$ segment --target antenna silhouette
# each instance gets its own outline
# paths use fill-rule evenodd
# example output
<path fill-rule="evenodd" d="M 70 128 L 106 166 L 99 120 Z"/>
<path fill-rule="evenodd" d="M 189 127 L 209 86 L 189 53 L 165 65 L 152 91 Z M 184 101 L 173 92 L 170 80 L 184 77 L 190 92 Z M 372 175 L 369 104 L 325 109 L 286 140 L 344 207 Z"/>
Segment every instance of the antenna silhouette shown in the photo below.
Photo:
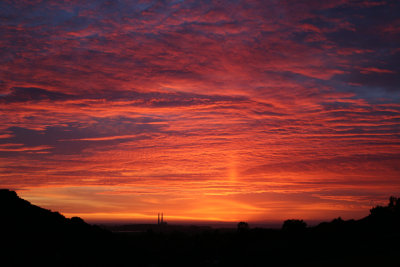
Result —
<path fill-rule="evenodd" d="M 163 216 L 163 212 L 159 213 L 158 214 L 157 224 L 160 225 L 166 224 L 164 221 Z"/>

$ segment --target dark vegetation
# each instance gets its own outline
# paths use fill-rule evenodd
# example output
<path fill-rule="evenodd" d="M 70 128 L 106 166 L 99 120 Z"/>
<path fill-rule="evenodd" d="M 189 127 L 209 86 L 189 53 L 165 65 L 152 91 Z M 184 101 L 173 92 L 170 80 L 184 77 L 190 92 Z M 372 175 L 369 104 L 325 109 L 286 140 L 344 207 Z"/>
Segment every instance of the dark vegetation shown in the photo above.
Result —
<path fill-rule="evenodd" d="M 82 219 L 75 217 L 68 219 L 56 212 L 52 212 L 33 205 L 17 196 L 15 192 L 7 190 L 0 190 L 0 266 L 400 266 L 400 199 L 391 197 L 388 205 L 372 208 L 370 215 L 360 220 L 342 220 L 340 217 L 329 222 L 322 223 L 314 227 L 308 227 L 303 220 L 286 220 L 281 229 L 250 228 L 246 222 L 239 222 L 237 229 L 214 229 L 207 227 L 158 225 L 143 225 L 134 227 L 137 231 L 127 232 L 133 227 L 123 226 L 111 228 L 114 232 L 85 223 Z"/>

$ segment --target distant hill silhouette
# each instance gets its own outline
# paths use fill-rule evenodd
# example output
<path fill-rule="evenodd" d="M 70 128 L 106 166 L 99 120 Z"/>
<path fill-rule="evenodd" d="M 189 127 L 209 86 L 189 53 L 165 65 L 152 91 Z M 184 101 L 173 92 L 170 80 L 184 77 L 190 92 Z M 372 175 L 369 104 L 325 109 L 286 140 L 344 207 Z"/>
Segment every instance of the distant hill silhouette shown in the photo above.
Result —
<path fill-rule="evenodd" d="M 313 227 L 307 227 L 306 223 L 298 218 L 284 221 L 282 229 L 251 228 L 246 222 L 239 222 L 237 230 L 213 229 L 208 227 L 182 226 L 166 226 L 162 228 L 156 225 L 133 225 L 113 227 L 114 233 L 86 223 L 77 216 L 69 219 L 58 213 L 38 207 L 18 197 L 16 193 L 3 188 L 0 192 L 0 266 L 400 266 L 399 254 L 400 248 L 400 199 L 391 196 L 388 206 L 376 206 L 370 210 L 370 215 L 360 220 L 342 220 L 340 217 L 329 222 L 325 222 Z"/>
<path fill-rule="evenodd" d="M 124 225 L 116 225 L 102 226 L 105 228 L 113 232 L 118 233 L 134 233 L 153 232 L 158 233 L 160 232 L 165 233 L 180 232 L 188 234 L 203 233 L 201 232 L 213 230 L 210 226 L 183 225 L 155 224 L 126 224 Z"/>

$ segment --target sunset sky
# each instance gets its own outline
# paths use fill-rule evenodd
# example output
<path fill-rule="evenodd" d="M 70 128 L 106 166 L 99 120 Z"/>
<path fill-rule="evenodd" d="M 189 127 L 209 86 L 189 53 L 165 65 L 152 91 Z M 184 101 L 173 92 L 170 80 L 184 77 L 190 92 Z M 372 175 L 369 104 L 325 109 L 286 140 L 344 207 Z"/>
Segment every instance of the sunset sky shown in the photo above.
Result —
<path fill-rule="evenodd" d="M 68 217 L 79 216 L 90 222 L 103 221 L 155 222 L 158 212 L 164 212 L 166 221 L 231 221 L 268 222 L 294 218 L 309 220 L 329 220 L 339 216 L 346 219 L 365 217 L 373 205 L 386 204 L 389 195 L 400 195 L 400 1 L 352 1 L 346 0 L 272 1 L 83 1 L 1 0 L 0 9 L 0 187 L 16 190 L 19 195 L 35 204 L 61 213 Z"/>

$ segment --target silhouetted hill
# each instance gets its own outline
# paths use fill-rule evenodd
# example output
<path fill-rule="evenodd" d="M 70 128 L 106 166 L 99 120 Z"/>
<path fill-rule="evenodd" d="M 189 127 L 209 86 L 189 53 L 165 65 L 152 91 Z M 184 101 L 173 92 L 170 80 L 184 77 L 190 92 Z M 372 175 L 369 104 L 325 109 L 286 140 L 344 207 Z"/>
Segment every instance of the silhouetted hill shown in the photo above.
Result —
<path fill-rule="evenodd" d="M 390 197 L 388 206 L 378 206 L 371 209 L 369 215 L 359 220 L 344 220 L 340 217 L 329 222 L 324 222 L 311 229 L 315 232 L 321 234 L 325 232 L 334 235 L 339 233 L 354 234 L 362 234 L 366 233 L 375 235 L 382 234 L 400 234 L 400 198 Z"/>
<path fill-rule="evenodd" d="M 58 213 L 35 206 L 17 196 L 15 192 L 7 190 L 0 190 L 0 266 L 386 266 L 400 266 L 398 254 L 400 250 L 400 200 L 392 197 L 388 205 L 372 208 L 370 215 L 360 220 L 342 220 L 340 217 L 329 222 L 322 223 L 314 227 L 308 227 L 304 221 L 297 219 L 286 220 L 281 229 L 252 228 L 245 222 L 239 222 L 237 231 L 196 227 L 167 226 L 147 225 L 130 225 L 115 227 L 118 233 L 113 233 L 88 224 L 76 217 L 69 219 Z M 122 231 L 132 231 L 135 233 L 126 233 Z"/>
<path fill-rule="evenodd" d="M 97 227 L 88 224 L 78 217 L 66 218 L 58 212 L 53 212 L 34 205 L 27 201 L 18 197 L 16 192 L 5 189 L 0 189 L 0 212 L 1 216 L 0 225 L 1 229 L 7 229 L 7 232 L 14 235 L 20 233 L 26 234 L 28 233 L 47 234 L 55 233 L 84 234 L 91 233 L 96 234 L 104 231 Z"/>
<path fill-rule="evenodd" d="M 80 217 L 74 217 L 70 219 L 66 218 L 59 213 L 38 207 L 23 199 L 19 198 L 15 192 L 5 189 L 0 189 L 0 224 L 1 242 L 0 247 L 2 255 L 1 259 L 0 266 L 26 266 L 36 263 L 43 265 L 55 265 L 71 264 L 70 260 L 78 260 L 85 262 L 86 256 L 81 254 L 85 250 L 90 253 L 96 246 L 96 242 L 107 239 L 111 234 L 101 228 L 87 224 Z M 60 259 L 68 255 L 69 259 Z"/>

